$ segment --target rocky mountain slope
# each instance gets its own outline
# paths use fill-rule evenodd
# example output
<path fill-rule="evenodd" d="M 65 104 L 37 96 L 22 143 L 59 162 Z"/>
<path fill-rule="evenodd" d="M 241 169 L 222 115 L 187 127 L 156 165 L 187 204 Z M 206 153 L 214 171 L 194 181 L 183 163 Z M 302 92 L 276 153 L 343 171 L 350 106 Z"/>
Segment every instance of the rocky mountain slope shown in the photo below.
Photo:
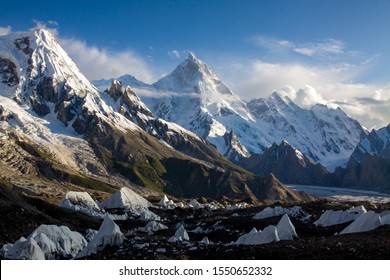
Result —
<path fill-rule="evenodd" d="M 126 88 L 114 80 L 107 92 L 100 92 L 88 81 L 50 33 L 42 29 L 36 29 L 29 32 L 15 33 L 0 37 L 0 78 L 1 89 L 0 104 L 1 134 L 5 146 L 15 144 L 16 150 L 8 149 L 1 159 L 2 164 L 12 172 L 30 172 L 29 180 L 37 185 L 33 188 L 27 182 L 23 185 L 25 189 L 30 189 L 37 193 L 39 188 L 47 181 L 53 181 L 55 185 L 87 187 L 104 192 L 111 192 L 121 184 L 129 185 L 136 184 L 158 192 L 165 192 L 181 197 L 204 196 L 214 197 L 225 196 L 247 199 L 277 199 L 279 194 L 281 199 L 302 199 L 301 195 L 288 189 L 274 177 L 260 178 L 232 164 L 210 145 L 193 133 L 177 125 L 155 117 L 130 88 Z M 1 174 L 4 179 L 18 185 L 20 180 L 6 174 Z M 26 171 L 21 167 L 26 159 L 32 165 Z M 230 138 L 234 141 L 233 134 Z"/>
<path fill-rule="evenodd" d="M 378 130 L 373 130 L 358 144 L 350 158 L 348 164 L 349 166 L 354 165 L 360 162 L 366 153 L 374 154 L 382 158 L 386 159 L 390 159 L 390 123 L 389 125 Z"/>
<path fill-rule="evenodd" d="M 307 185 L 328 185 L 329 183 L 327 177 L 329 173 L 326 168 L 321 165 L 310 160 L 298 150 L 293 148 L 287 141 L 283 141 L 279 145 L 275 143 L 262 154 L 261 155 L 255 154 L 248 158 L 242 160 L 241 165 L 248 170 L 256 174 L 264 176 L 265 174 L 272 173 L 284 183 Z"/>
<path fill-rule="evenodd" d="M 336 169 L 333 175 L 333 185 L 368 189 L 383 192 L 390 192 L 390 125 L 387 126 L 378 130 L 372 130 L 365 139 L 364 139 L 358 144 L 350 158 L 346 167 Z"/>

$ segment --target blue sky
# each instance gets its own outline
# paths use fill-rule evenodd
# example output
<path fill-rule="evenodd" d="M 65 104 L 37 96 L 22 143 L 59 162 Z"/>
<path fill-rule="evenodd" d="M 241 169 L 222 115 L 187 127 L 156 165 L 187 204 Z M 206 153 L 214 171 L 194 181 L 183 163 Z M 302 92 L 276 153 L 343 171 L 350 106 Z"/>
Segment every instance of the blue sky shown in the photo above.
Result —
<path fill-rule="evenodd" d="M 302 106 L 309 106 L 317 101 L 332 106 L 340 106 L 349 114 L 360 120 L 368 127 L 380 127 L 390 122 L 390 85 L 389 67 L 390 63 L 390 0 L 322 0 L 297 0 L 293 1 L 271 0 L 244 0 L 240 1 L 218 0 L 159 1 L 155 0 L 129 1 L 60 1 L 2 1 L 0 12 L 0 35 L 12 31 L 24 31 L 41 24 L 52 29 L 61 43 L 89 79 L 116 77 L 126 73 L 134 75 L 141 80 L 151 82 L 170 72 L 191 51 L 208 64 L 221 79 L 238 94 L 247 99 L 267 96 L 274 90 L 281 90 Z"/>

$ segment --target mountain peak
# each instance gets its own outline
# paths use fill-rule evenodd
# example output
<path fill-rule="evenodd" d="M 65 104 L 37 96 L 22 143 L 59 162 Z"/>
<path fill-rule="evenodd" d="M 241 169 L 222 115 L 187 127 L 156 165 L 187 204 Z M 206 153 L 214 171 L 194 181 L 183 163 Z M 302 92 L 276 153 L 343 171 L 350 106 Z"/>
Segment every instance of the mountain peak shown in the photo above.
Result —
<path fill-rule="evenodd" d="M 284 95 L 281 93 L 277 91 L 274 91 L 269 98 L 272 99 L 276 100 L 280 103 L 290 104 L 294 102 L 288 97 L 289 96 Z"/>
<path fill-rule="evenodd" d="M 199 61 L 196 57 L 193 52 L 190 51 L 188 54 L 188 55 L 187 59 L 194 62 L 198 63 Z"/>
<path fill-rule="evenodd" d="M 182 93 L 194 93 L 209 96 L 216 96 L 220 94 L 227 94 L 231 95 L 233 94 L 218 78 L 209 67 L 202 61 L 196 58 L 192 52 L 188 52 L 188 58 L 182 62 L 168 75 L 153 84 L 154 87 L 160 90 Z"/>

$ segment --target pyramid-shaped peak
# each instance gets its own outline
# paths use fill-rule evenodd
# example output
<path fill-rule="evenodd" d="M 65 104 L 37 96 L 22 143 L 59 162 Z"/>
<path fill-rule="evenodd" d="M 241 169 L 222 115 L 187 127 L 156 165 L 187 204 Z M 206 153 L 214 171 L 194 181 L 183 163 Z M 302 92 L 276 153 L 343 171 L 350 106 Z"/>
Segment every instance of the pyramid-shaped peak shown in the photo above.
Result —
<path fill-rule="evenodd" d="M 232 92 L 225 86 L 205 63 L 195 57 L 194 53 L 190 52 L 188 54 L 188 58 L 179 64 L 172 72 L 155 83 L 153 85 L 158 89 L 169 91 L 184 93 L 197 93 L 199 94 L 204 93 L 210 96 L 210 92 L 226 94 L 232 94 Z"/>
<path fill-rule="evenodd" d="M 194 62 L 199 62 L 199 61 L 196 57 L 194 53 L 190 51 L 188 54 L 188 55 L 187 59 Z"/>

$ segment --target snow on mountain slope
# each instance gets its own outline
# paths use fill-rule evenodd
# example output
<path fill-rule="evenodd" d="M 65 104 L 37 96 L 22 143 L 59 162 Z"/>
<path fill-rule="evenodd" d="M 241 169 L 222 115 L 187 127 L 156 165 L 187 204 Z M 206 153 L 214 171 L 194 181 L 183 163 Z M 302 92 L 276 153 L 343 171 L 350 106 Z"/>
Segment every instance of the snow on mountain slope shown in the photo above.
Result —
<path fill-rule="evenodd" d="M 43 118 L 36 115 L 32 110 L 27 107 L 22 107 L 13 100 L 6 97 L 0 96 L 0 108 L 2 112 L 7 111 L 7 117 L 0 113 L 2 121 L 0 121 L 0 134 L 5 134 L 13 129 L 19 132 L 30 140 L 30 142 L 35 143 L 40 146 L 43 151 L 58 161 L 68 166 L 88 173 L 91 172 L 102 175 L 106 175 L 107 173 L 104 167 L 99 161 L 88 142 L 79 136 L 70 128 L 65 127 L 56 117 L 55 114 L 50 114 Z M 10 119 L 5 121 L 5 117 Z"/>
<path fill-rule="evenodd" d="M 207 195 L 214 196 L 226 195 L 235 197 L 268 198 L 268 193 L 274 197 L 287 192 L 290 196 L 279 199 L 302 199 L 300 194 L 293 194 L 275 178 L 263 181 L 255 176 L 230 163 L 212 146 L 203 139 L 176 124 L 155 117 L 147 107 L 131 89 L 121 90 L 118 82 L 113 83 L 113 88 L 105 92 L 99 92 L 83 75 L 50 33 L 42 28 L 28 32 L 11 34 L 0 37 L 0 73 L 1 95 L 0 120 L 4 135 L 0 140 L 15 131 L 17 136 L 12 139 L 18 147 L 19 137 L 25 139 L 28 144 L 27 148 L 20 147 L 20 153 L 11 151 L 7 154 L 1 153 L 0 163 L 6 168 L 19 172 L 25 160 L 21 155 L 27 152 L 32 159 L 40 159 L 29 162 L 32 180 L 45 176 L 49 182 L 58 180 L 83 188 L 96 188 L 104 192 L 110 192 L 120 185 L 131 186 L 131 182 L 151 189 L 176 195 L 191 197 Z M 223 84 L 211 77 L 200 79 L 198 84 L 214 88 L 213 98 L 218 99 L 224 94 L 233 100 L 230 112 L 244 108 L 245 104 L 237 97 L 231 94 Z M 16 170 L 9 160 L 9 154 L 18 159 Z M 202 65 L 193 58 L 192 65 Z M 238 180 L 244 183 L 238 186 L 234 183 Z M 231 143 L 237 142 L 232 134 Z M 202 69 L 207 72 L 208 68 L 203 64 Z"/>
<path fill-rule="evenodd" d="M 112 106 L 117 111 L 136 124 L 163 143 L 185 154 L 201 160 L 206 160 L 212 162 L 219 158 L 220 159 L 223 157 L 211 145 L 194 133 L 173 122 L 166 121 L 160 118 L 156 118 L 150 110 L 134 92 L 129 86 L 123 89 L 122 82 L 117 80 L 113 80 L 110 88 L 104 91 L 116 102 Z M 234 138 L 233 140 L 226 140 L 234 143 Z"/>
<path fill-rule="evenodd" d="M 153 84 L 155 89 L 165 97 L 161 98 L 145 98 L 146 105 L 151 108 L 155 115 L 169 121 L 176 122 L 211 142 L 223 154 L 228 156 L 228 151 L 234 149 L 236 155 L 243 157 L 249 156 L 248 151 L 235 140 L 236 145 L 226 141 L 226 136 L 232 131 L 237 134 L 233 128 L 243 122 L 253 120 L 253 116 L 249 113 L 245 103 L 219 80 L 209 67 L 203 62 L 198 59 L 190 52 L 188 58 L 183 62 L 171 73 Z M 236 118 L 240 119 L 237 124 Z"/>
<path fill-rule="evenodd" d="M 136 126 L 117 113 L 105 102 L 104 98 L 86 78 L 50 33 L 43 29 L 37 29 L 27 32 L 13 33 L 0 37 L 0 57 L 4 64 L 14 66 L 11 72 L 7 66 L 0 68 L 2 88 L 6 88 L 1 95 L 13 98 L 21 105 L 25 105 L 29 107 L 40 116 L 45 116 L 51 113 L 55 113 L 58 119 L 62 121 L 66 126 L 76 118 L 83 109 L 86 113 L 95 114 L 105 121 L 123 129 L 136 129 Z"/>
<path fill-rule="evenodd" d="M 191 53 L 190 53 L 187 59 L 182 63 L 169 75 L 161 79 L 152 85 L 142 84 L 139 88 L 138 83 L 132 80 L 117 78 L 122 82 L 124 86 L 129 85 L 133 87 L 135 91 L 145 95 L 142 99 L 153 112 L 155 116 L 171 122 L 175 122 L 209 141 L 223 154 L 231 158 L 248 157 L 249 153 L 244 146 L 240 144 L 238 135 L 234 131 L 231 133 L 235 123 L 238 125 L 249 120 L 254 120 L 248 111 L 244 102 L 222 83 L 205 63 L 199 60 Z M 95 81 L 94 84 L 101 88 L 107 87 L 107 82 L 101 81 Z M 238 121 L 235 118 L 244 119 Z M 225 123 L 231 123 L 228 127 Z M 145 93 L 146 88 L 149 93 Z"/>
<path fill-rule="evenodd" d="M 116 112 L 104 100 L 105 96 L 100 94 L 85 77 L 49 32 L 43 29 L 37 29 L 27 32 L 13 33 L 0 37 L 0 109 L 2 117 L 1 127 L 4 133 L 10 129 L 15 129 L 40 146 L 50 155 L 61 163 L 84 172 L 92 172 L 103 175 L 107 174 L 104 167 L 96 156 L 88 142 L 75 132 L 77 128 L 76 123 L 80 127 L 87 117 L 93 115 L 123 130 L 141 130 L 140 128 L 120 114 Z"/>
<path fill-rule="evenodd" d="M 390 159 L 390 124 L 386 127 L 382 128 L 378 130 L 373 130 L 359 143 L 351 156 L 348 164 L 353 165 L 360 162 L 364 154 L 368 153 L 376 155 L 386 159 Z"/>
<path fill-rule="evenodd" d="M 143 100 L 152 111 L 155 116 L 177 123 L 204 138 L 214 145 L 220 152 L 235 162 L 254 153 L 261 154 L 275 142 L 279 143 L 286 139 L 293 146 L 315 162 L 319 162 L 331 171 L 337 166 L 344 166 L 356 145 L 366 136 L 366 132 L 358 122 L 349 117 L 340 109 L 332 109 L 322 105 L 316 105 L 309 109 L 304 109 L 300 107 L 291 100 L 277 92 L 264 99 L 254 99 L 247 103 L 243 101 L 223 84 L 207 65 L 190 53 L 187 59 L 177 66 L 173 72 L 148 87 L 149 94 L 143 96 Z M 145 92 L 146 86 L 139 89 L 133 82 L 134 90 L 141 93 Z"/>
<path fill-rule="evenodd" d="M 52 77 L 53 83 L 61 87 L 66 83 L 73 89 L 75 94 L 84 94 L 89 91 L 93 91 L 91 84 L 81 73 L 77 67 L 49 32 L 43 29 L 38 29 L 27 32 L 21 32 L 13 33 L 0 37 L 0 53 L 3 60 L 8 60 L 15 65 L 18 70 L 13 74 L 16 74 L 15 81 L 19 81 L 19 83 L 14 83 L 11 87 L 16 93 L 17 99 L 25 101 L 29 98 L 36 98 L 36 88 L 42 80 L 48 77 Z"/>
<path fill-rule="evenodd" d="M 275 91 L 271 96 L 266 99 L 254 99 L 248 103 L 248 107 L 256 118 L 256 123 L 255 125 L 262 136 L 262 144 L 267 147 L 274 142 L 271 141 L 279 142 L 286 139 L 290 144 L 311 159 L 320 163 L 332 171 L 336 166 L 345 165 L 350 155 L 355 147 L 365 136 L 366 132 L 358 122 L 349 117 L 340 109 L 331 109 L 324 105 L 317 104 L 308 109 L 301 108 L 288 98 L 283 96 Z"/>

